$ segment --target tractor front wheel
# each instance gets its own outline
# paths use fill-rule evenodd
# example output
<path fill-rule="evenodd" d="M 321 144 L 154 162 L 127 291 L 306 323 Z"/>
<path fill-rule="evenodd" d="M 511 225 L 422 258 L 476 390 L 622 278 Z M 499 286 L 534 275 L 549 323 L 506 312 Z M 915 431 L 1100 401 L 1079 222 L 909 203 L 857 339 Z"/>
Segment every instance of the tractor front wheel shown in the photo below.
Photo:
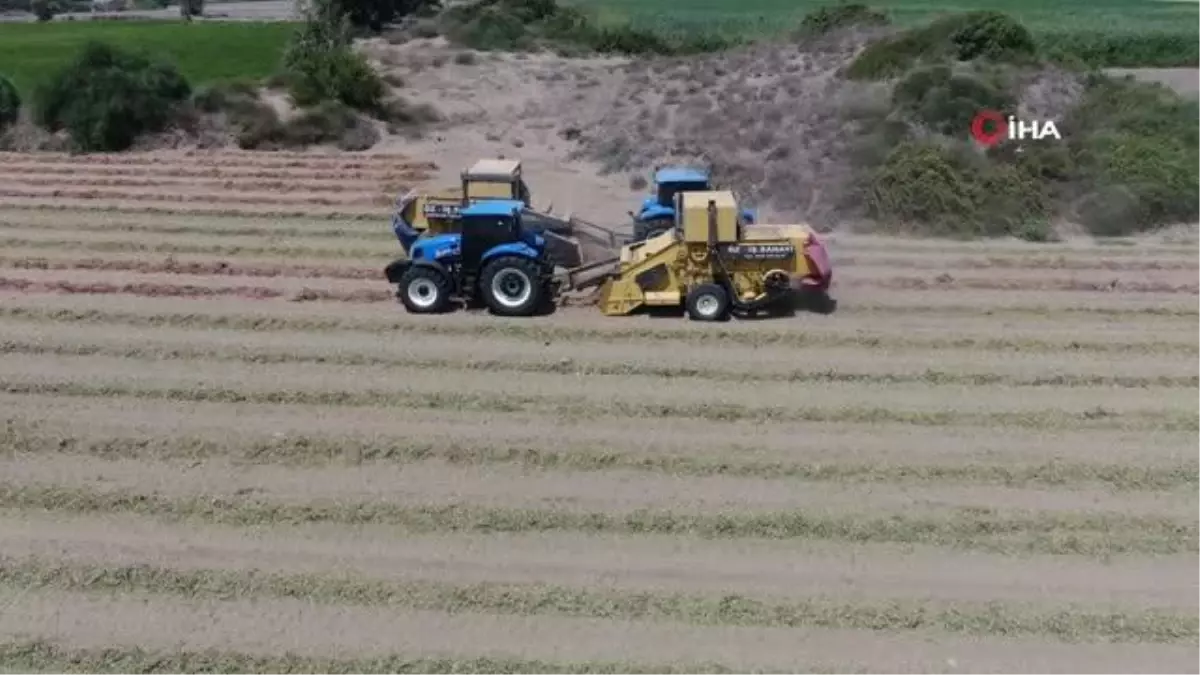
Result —
<path fill-rule="evenodd" d="M 431 314 L 445 312 L 450 302 L 450 284 L 445 274 L 438 269 L 422 265 L 409 267 L 401 277 L 398 284 L 398 295 L 408 311 L 414 314 Z"/>
<path fill-rule="evenodd" d="M 533 316 L 542 307 L 547 299 L 547 289 L 538 263 L 531 259 L 513 256 L 504 256 L 492 261 L 485 266 L 480 279 L 481 294 L 489 308 L 496 314 L 503 316 Z"/>
<path fill-rule="evenodd" d="M 715 284 L 702 284 L 690 290 L 686 297 L 685 306 L 689 319 L 697 321 L 722 321 L 729 318 L 731 307 L 731 300 L 727 292 L 722 286 Z"/>

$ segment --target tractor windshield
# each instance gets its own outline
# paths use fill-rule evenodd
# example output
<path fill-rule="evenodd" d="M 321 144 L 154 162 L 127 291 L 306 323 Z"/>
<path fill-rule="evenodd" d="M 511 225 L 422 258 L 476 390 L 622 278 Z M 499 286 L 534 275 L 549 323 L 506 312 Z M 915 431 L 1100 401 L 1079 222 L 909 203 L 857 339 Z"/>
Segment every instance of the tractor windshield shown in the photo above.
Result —
<path fill-rule="evenodd" d="M 663 206 L 673 206 L 675 195 L 680 192 L 689 192 L 704 191 L 708 189 L 708 182 L 698 181 L 696 182 L 686 182 L 664 183 L 659 185 L 658 192 L 658 203 Z"/>

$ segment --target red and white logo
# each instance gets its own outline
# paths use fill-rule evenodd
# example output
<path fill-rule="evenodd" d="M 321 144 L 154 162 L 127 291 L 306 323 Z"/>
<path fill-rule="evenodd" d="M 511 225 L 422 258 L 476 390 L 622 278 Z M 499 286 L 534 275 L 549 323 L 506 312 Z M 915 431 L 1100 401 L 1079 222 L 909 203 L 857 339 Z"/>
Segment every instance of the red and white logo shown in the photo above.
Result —
<path fill-rule="evenodd" d="M 1004 140 L 1042 140 L 1049 137 L 1060 141 L 1062 137 L 1053 120 L 1024 120 L 992 110 L 983 110 L 976 115 L 972 122 L 970 132 L 973 139 L 983 147 L 991 147 Z"/>

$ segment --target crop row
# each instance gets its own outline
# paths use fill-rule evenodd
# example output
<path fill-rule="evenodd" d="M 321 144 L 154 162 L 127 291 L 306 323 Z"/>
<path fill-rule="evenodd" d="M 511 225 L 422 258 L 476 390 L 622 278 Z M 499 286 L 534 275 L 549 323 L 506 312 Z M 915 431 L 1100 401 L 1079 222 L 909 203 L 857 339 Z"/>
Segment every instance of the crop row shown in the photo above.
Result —
<path fill-rule="evenodd" d="M 335 436 L 292 433 L 282 437 L 240 435 L 235 439 L 214 439 L 196 435 L 110 435 L 56 431 L 46 424 L 29 424 L 10 416 L 0 431 L 0 451 L 47 457 L 56 454 L 150 461 L 184 460 L 190 462 L 222 459 L 248 464 L 284 464 L 290 466 L 322 466 L 382 462 L 401 465 L 437 459 L 452 465 L 519 465 L 530 470 L 608 471 L 621 470 L 691 477 L 718 476 L 856 484 L 944 485 L 949 484 L 1001 485 L 1012 488 L 1048 486 L 1075 487 L 1095 485 L 1118 491 L 1152 491 L 1196 488 L 1198 467 L 1195 461 L 1159 466 L 1054 460 L 1025 465 L 1007 460 L 992 463 L 944 464 L 860 462 L 807 462 L 802 455 L 787 461 L 761 460 L 745 448 L 711 456 L 675 455 L 591 442 L 564 442 L 553 448 L 490 440 L 423 441 L 404 438 Z"/>
<path fill-rule="evenodd" d="M 9 354 L 72 356 L 103 356 L 152 361 L 177 360 L 200 360 L 268 364 L 330 364 L 348 366 L 396 367 L 434 372 L 460 371 L 557 374 L 587 376 L 606 375 L 636 375 L 675 380 L 694 378 L 699 386 L 706 382 L 727 382 L 854 383 L 870 385 L 923 384 L 937 386 L 1005 386 L 1075 388 L 1098 387 L 1138 388 L 1200 388 L 1200 378 L 1195 375 L 1128 376 L 1101 374 L 1055 374 L 1023 376 L 984 372 L 964 372 L 930 369 L 920 372 L 885 373 L 825 371 L 801 368 L 749 372 L 739 368 L 666 366 L 638 363 L 584 363 L 572 361 L 547 362 L 539 360 L 439 358 L 344 351 L 303 353 L 289 350 L 162 345 L 51 344 L 43 340 L 9 340 L 0 340 L 0 351 Z"/>
<path fill-rule="evenodd" d="M 17 161 L 0 166 L 0 176 L 14 176 L 34 174 L 54 176 L 56 180 L 65 182 L 75 178 L 87 181 L 93 177 L 124 177 L 153 179 L 158 178 L 183 178 L 187 177 L 230 180 L 253 179 L 277 179 L 386 182 L 398 181 L 414 183 L 429 179 L 428 167 L 409 168 L 404 166 L 338 170 L 334 175 L 328 170 L 296 168 L 275 169 L 252 165 L 231 164 L 209 165 L 195 165 L 189 164 L 141 166 L 131 165 L 105 165 L 51 164 Z"/>
<path fill-rule="evenodd" d="M 72 324 L 95 323 L 142 327 L 162 327 L 310 333 L 353 330 L 392 335 L 503 337 L 539 342 L 603 341 L 607 343 L 772 346 L 801 349 L 815 347 L 857 347 L 887 349 L 951 350 L 978 350 L 1000 352 L 1058 352 L 1123 353 L 1138 352 L 1189 355 L 1200 353 L 1200 347 L 1193 343 L 1159 342 L 1059 341 L 1025 338 L 954 336 L 932 336 L 861 332 L 851 334 L 767 328 L 752 330 L 705 326 L 712 330 L 694 330 L 688 324 L 676 328 L 649 326 L 642 322 L 632 326 L 575 326 L 571 324 L 491 321 L 429 322 L 384 314 L 377 317 L 327 317 L 296 315 L 289 316 L 224 313 L 180 312 L 141 313 L 129 311 L 89 309 L 55 309 L 35 307 L 0 306 L 0 317 L 21 320 Z"/>
<path fill-rule="evenodd" d="M 908 512 L 883 516 L 799 511 L 736 513 L 688 513 L 665 510 L 641 510 L 624 513 L 546 508 L 521 509 L 454 504 L 438 506 L 380 502 L 324 501 L 304 503 L 273 501 L 251 497 L 173 497 L 145 492 L 74 488 L 0 481 L 0 509 L 34 509 L 73 514 L 130 514 L 170 520 L 192 520 L 232 526 L 289 525 L 320 523 L 385 525 L 411 534 L 443 532 L 586 532 L 598 534 L 640 534 L 685 535 L 712 538 L 808 539 L 829 541 L 918 544 L 1003 553 L 1036 553 L 1105 556 L 1122 553 L 1170 554 L 1197 552 L 1197 523 L 1157 516 L 1133 516 L 1120 513 L 1077 513 L 1041 511 L 1006 513 L 972 507 L 953 508 L 931 513 Z"/>
<path fill-rule="evenodd" d="M 112 189 L 89 187 L 63 187 L 27 188 L 0 186 L 0 198 L 44 198 L 88 200 L 116 199 L 143 202 L 161 202 L 181 204 L 195 203 L 210 204 L 290 205 L 343 206 L 356 204 L 382 206 L 391 205 L 393 197 L 376 191 L 360 194 L 335 193 L 276 196 L 269 192 L 256 194 L 236 193 L 224 190 L 204 192 L 160 191 L 130 192 L 124 189 Z"/>
<path fill-rule="evenodd" d="M 317 218 L 335 221 L 377 221 L 388 216 L 385 209 L 357 210 L 346 209 L 344 205 L 334 208 L 309 205 L 305 208 L 288 209 L 283 207 L 296 202 L 287 201 L 281 204 L 250 204 L 234 207 L 220 205 L 221 200 L 212 200 L 218 205 L 188 204 L 182 207 L 151 203 L 132 203 L 126 200 L 103 202 L 97 199 L 67 202 L 53 197 L 25 198 L 15 197 L 5 201 L 3 208 L 7 210 L 59 211 L 77 212 L 83 210 L 99 213 L 153 214 L 165 216 L 256 217 L 291 218 L 312 220 Z"/>
<path fill-rule="evenodd" d="M 834 422 L 864 424 L 901 424 L 932 427 L 969 426 L 1039 429 L 1138 429 L 1172 431 L 1194 431 L 1200 429 L 1200 420 L 1193 414 L 1163 410 L 1131 410 L 1119 412 L 1102 407 L 1081 411 L 1054 409 L 1006 411 L 906 410 L 882 406 L 821 407 L 817 406 L 751 406 L 733 403 L 684 403 L 592 400 L 581 396 L 547 396 L 509 393 L 417 391 L 397 390 L 254 390 L 204 385 L 159 387 L 113 382 L 96 385 L 78 381 L 27 380 L 12 378 L 0 384 L 0 393 L 80 397 L 118 397 L 164 401 L 287 404 L 327 406 L 390 406 L 418 410 L 438 410 L 487 413 L 537 413 L 561 419 L 693 419 L 730 422 Z"/>
<path fill-rule="evenodd" d="M 175 673 L 242 672 L 279 673 L 379 673 L 402 674 L 501 673 L 734 673 L 738 669 L 715 663 L 674 663 L 652 664 L 612 661 L 581 661 L 557 662 L 497 657 L 426 657 L 404 654 L 368 657 L 304 657 L 289 653 L 274 655 L 223 650 L 191 650 L 183 649 L 155 650 L 136 647 L 70 648 L 39 640 L 0 642 L 0 667 L 10 672 Z M 859 672 L 855 670 L 817 667 L 812 672 Z"/>
<path fill-rule="evenodd" d="M 240 166 L 246 167 L 318 169 L 333 172 L 348 170 L 377 168 L 381 169 L 436 170 L 437 165 L 427 161 L 416 161 L 401 155 L 378 154 L 364 155 L 273 152 L 268 154 L 247 152 L 217 151 L 189 151 L 180 153 L 159 154 L 145 153 L 100 153 L 85 155 L 73 155 L 62 153 L 22 153 L 0 152 L 0 163 L 73 164 L 82 167 L 115 165 L 126 166 L 161 166 L 182 165 L 198 167 L 210 166 L 215 167 Z"/>
<path fill-rule="evenodd" d="M 443 612 L 473 612 L 519 616 L 531 614 L 628 620 L 668 621 L 704 625 L 770 626 L 878 631 L 936 631 L 981 636 L 998 634 L 1045 636 L 1070 641 L 1193 643 L 1200 626 L 1196 616 L 1154 609 L 1135 611 L 1099 611 L 1085 608 L 1041 609 L 1001 603 L 946 602 L 909 600 L 842 602 L 831 599 L 766 600 L 738 594 L 710 595 L 679 593 L 589 589 L 538 584 L 484 583 L 462 584 L 428 581 L 395 581 L 313 574 L 251 573 L 219 569 L 176 569 L 146 565 L 115 565 L 67 563 L 38 559 L 0 559 L 0 584 L 33 590 L 48 589 L 81 592 L 153 593 L 195 598 L 221 599 L 228 597 L 296 598 L 324 604 L 376 606 Z"/>
<path fill-rule="evenodd" d="M 185 190 L 204 190 L 212 194 L 233 195 L 243 192 L 280 192 L 284 193 L 347 192 L 354 194 L 372 194 L 381 190 L 400 191 L 408 189 L 408 184 L 396 184 L 388 186 L 376 181 L 354 181 L 330 179 L 306 179 L 290 176 L 281 176 L 277 178 L 222 178 L 212 179 L 189 176 L 179 177 L 122 177 L 78 175 L 72 180 L 67 181 L 56 175 L 48 176 L 37 173 L 13 175 L 0 171 L 0 184 L 29 187 L 54 186 L 54 190 L 96 188 L 156 188 L 166 192 Z"/>

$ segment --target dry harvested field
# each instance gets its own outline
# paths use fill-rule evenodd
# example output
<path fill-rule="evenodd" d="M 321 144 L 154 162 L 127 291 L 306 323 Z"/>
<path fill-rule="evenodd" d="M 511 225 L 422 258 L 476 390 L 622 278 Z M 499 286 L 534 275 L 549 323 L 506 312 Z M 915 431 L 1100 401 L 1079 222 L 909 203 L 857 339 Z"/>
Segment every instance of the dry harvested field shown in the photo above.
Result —
<path fill-rule="evenodd" d="M 1198 264 L 1194 239 L 1045 244 L 939 242 L 831 235 L 839 312 L 712 326 L 672 318 L 607 318 L 578 305 L 537 320 L 505 320 L 478 313 L 410 318 L 394 300 L 379 270 L 399 250 L 387 226 L 388 200 L 433 168 L 397 157 L 224 154 L 0 157 L 0 434 L 0 670 L 652 671 L 1197 672 Z"/>

